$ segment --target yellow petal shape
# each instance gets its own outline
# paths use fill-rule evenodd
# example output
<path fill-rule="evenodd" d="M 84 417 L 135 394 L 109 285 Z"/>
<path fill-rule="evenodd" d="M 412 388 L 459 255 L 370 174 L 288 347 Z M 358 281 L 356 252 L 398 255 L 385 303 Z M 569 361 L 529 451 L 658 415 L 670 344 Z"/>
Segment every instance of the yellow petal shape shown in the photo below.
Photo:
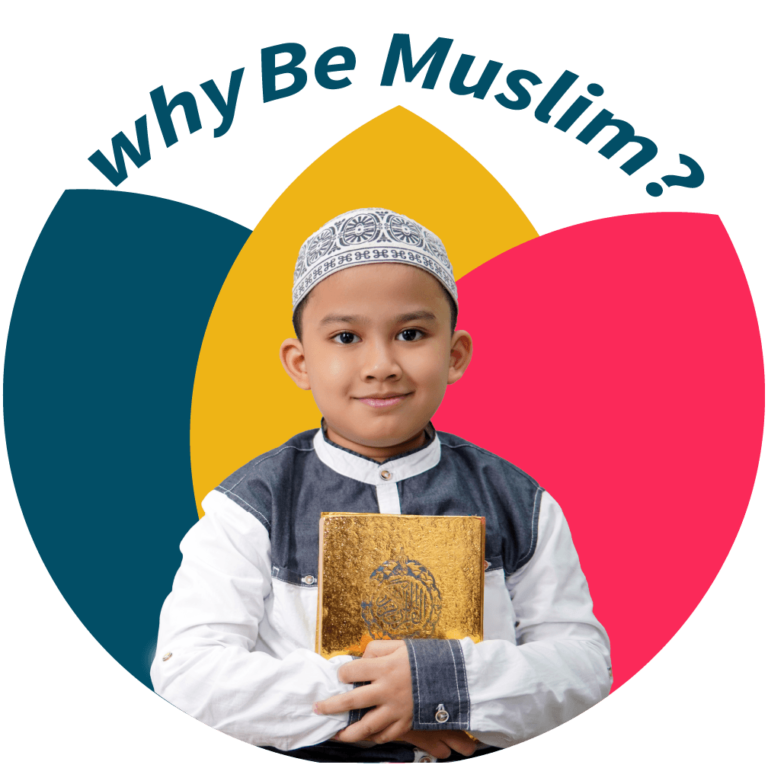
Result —
<path fill-rule="evenodd" d="M 256 456 L 275 447 L 301 431 L 318 427 L 321 416 L 310 393 L 298 389 L 283 371 L 277 354 L 282 340 L 294 335 L 291 322 L 291 288 L 296 258 L 302 242 L 327 221 L 344 211 L 364 207 L 381 207 L 397 211 L 421 223 L 441 238 L 452 262 L 456 279 L 507 249 L 536 237 L 537 233 L 511 196 L 479 162 L 444 133 L 403 107 L 396 107 L 358 128 L 317 159 L 281 195 L 254 230 L 236 260 L 222 288 L 209 321 L 199 357 L 193 393 L 190 430 L 191 463 L 195 496 L 201 517 L 200 500 L 232 472 Z"/>

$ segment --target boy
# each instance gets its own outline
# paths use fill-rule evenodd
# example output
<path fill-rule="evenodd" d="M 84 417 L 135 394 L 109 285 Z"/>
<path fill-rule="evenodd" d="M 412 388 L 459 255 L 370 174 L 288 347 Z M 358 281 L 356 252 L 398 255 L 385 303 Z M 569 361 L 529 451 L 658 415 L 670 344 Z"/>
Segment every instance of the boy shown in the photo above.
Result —
<path fill-rule="evenodd" d="M 293 297 L 295 338 L 284 341 L 279 351 L 285 371 L 300 388 L 311 391 L 323 417 L 321 429 L 305 432 L 242 467 L 203 500 L 205 515 L 182 541 L 183 561 L 161 614 L 158 650 L 151 672 L 155 690 L 178 707 L 214 727 L 249 742 L 315 761 L 404 762 L 457 759 L 526 740 L 575 716 L 606 696 L 611 685 L 608 637 L 594 617 L 588 590 L 561 510 L 548 493 L 515 466 L 459 438 L 433 430 L 430 422 L 448 386 L 461 379 L 472 357 L 472 337 L 455 327 L 459 302 L 450 264 L 440 239 L 412 220 L 383 209 L 360 209 L 335 218 L 302 245 L 295 273 Z M 431 639 L 370 642 L 361 661 L 344 656 L 326 660 L 313 652 L 317 605 L 318 520 L 321 511 L 348 511 L 386 514 L 485 515 L 486 525 L 484 641 Z"/>

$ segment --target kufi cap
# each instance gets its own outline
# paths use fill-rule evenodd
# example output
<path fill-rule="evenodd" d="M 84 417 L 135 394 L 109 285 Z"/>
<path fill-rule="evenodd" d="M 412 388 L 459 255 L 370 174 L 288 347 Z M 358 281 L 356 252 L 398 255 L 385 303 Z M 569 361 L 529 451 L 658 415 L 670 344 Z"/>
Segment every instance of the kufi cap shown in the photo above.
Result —
<path fill-rule="evenodd" d="M 346 268 L 374 263 L 403 263 L 426 270 L 445 287 L 458 307 L 458 295 L 451 264 L 441 240 L 429 230 L 406 216 L 382 208 L 364 208 L 354 210 L 337 216 L 308 238 L 301 247 L 295 269 L 293 292 L 293 311 L 312 289 L 323 279 Z"/>

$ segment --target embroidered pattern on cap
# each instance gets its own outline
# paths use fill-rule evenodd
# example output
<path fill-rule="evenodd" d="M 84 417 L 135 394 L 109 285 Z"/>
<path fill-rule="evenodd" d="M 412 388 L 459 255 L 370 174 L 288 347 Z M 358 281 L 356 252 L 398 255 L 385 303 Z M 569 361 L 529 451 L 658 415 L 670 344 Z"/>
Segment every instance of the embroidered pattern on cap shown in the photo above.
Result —
<path fill-rule="evenodd" d="M 434 276 L 448 291 L 458 307 L 458 296 L 452 268 L 445 247 L 439 238 L 421 225 L 406 216 L 382 208 L 367 208 L 350 211 L 333 219 L 308 238 L 301 247 L 295 269 L 292 299 L 294 309 L 316 284 L 329 275 L 346 268 L 367 263 L 404 263 L 424 269 Z"/>

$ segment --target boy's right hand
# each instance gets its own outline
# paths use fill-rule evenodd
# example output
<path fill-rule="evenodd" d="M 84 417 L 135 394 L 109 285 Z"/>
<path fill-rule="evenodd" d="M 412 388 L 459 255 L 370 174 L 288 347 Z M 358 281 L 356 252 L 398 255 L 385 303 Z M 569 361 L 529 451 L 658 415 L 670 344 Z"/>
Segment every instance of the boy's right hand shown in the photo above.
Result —
<path fill-rule="evenodd" d="M 412 730 L 398 738 L 409 743 L 437 758 L 443 759 L 450 757 L 451 749 L 467 757 L 473 755 L 477 747 L 477 742 L 462 730 L 423 731 L 416 731 Z"/>

